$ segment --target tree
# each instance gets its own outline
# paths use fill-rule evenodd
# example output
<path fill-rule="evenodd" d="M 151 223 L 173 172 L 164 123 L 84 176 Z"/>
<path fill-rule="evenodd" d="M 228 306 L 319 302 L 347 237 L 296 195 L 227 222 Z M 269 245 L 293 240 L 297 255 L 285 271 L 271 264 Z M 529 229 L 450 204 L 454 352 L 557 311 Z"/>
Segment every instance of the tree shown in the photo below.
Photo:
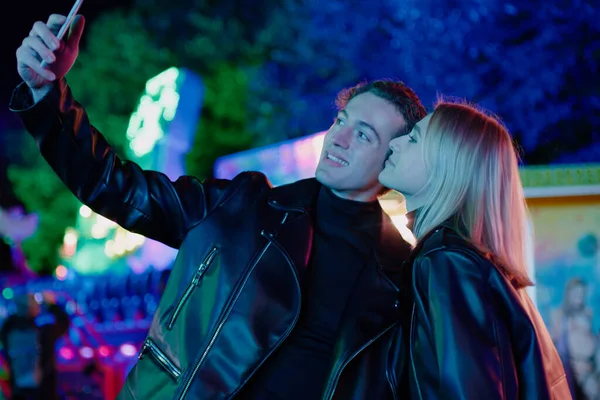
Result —
<path fill-rule="evenodd" d="M 523 147 L 525 163 L 544 164 L 563 160 L 589 162 L 600 160 L 599 150 L 581 151 L 599 140 L 598 133 L 600 100 L 596 91 L 600 78 L 597 72 L 598 58 L 600 54 L 599 9 L 590 1 L 527 2 L 471 1 L 424 2 L 391 0 L 380 2 L 351 2 L 334 0 L 324 3 L 314 0 L 295 1 L 289 0 L 273 15 L 271 29 L 279 34 L 265 36 L 270 56 L 260 74 L 252 83 L 252 94 L 257 100 L 251 115 L 258 115 L 258 129 L 285 133 L 289 137 L 299 136 L 327 128 L 334 113 L 332 100 L 339 89 L 362 80 L 385 78 L 399 78 L 415 89 L 430 110 L 438 93 L 474 100 L 501 117 Z M 565 132 L 572 135 L 565 144 Z"/>
<path fill-rule="evenodd" d="M 207 88 L 207 94 L 195 146 L 189 157 L 190 173 L 202 176 L 210 171 L 217 155 L 223 155 L 244 150 L 257 145 L 277 141 L 282 136 L 256 125 L 258 111 L 267 113 L 269 118 L 273 116 L 267 109 L 271 104 L 265 102 L 258 104 L 251 89 L 271 51 L 270 44 L 275 36 L 281 34 L 279 24 L 274 25 L 272 19 L 278 12 L 282 0 L 247 1 L 175 0 L 168 3 L 156 0 L 137 0 L 136 5 L 156 43 L 171 48 L 176 55 L 181 66 L 191 69 L 201 75 Z"/>

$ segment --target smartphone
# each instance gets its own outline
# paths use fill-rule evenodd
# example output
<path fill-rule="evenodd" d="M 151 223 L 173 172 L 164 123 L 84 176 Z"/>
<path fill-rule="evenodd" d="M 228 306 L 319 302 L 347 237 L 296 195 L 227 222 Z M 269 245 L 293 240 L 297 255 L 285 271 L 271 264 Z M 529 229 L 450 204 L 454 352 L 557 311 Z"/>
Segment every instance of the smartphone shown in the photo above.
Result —
<path fill-rule="evenodd" d="M 65 35 L 68 31 L 72 23 L 74 18 L 77 14 L 84 0 L 76 0 L 69 13 L 66 18 L 65 23 L 61 27 L 57 35 L 56 36 L 59 41 L 63 39 Z M 41 62 L 42 67 L 46 67 L 47 63 L 44 61 Z"/>
<path fill-rule="evenodd" d="M 74 18 L 77 14 L 83 2 L 83 0 L 76 0 L 72 8 L 66 18 L 65 22 L 60 29 L 56 37 L 59 41 L 63 39 L 65 35 L 68 31 L 72 23 Z"/>

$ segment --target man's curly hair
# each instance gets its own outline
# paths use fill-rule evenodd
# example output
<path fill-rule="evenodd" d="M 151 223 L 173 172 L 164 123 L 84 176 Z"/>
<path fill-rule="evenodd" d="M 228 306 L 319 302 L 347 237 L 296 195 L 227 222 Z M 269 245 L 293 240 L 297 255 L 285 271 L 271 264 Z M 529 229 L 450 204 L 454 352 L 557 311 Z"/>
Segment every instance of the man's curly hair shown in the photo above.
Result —
<path fill-rule="evenodd" d="M 427 115 L 426 109 L 422 104 L 419 98 L 413 90 L 400 81 L 386 80 L 378 80 L 366 83 L 360 83 L 357 85 L 340 91 L 335 102 L 338 110 L 344 109 L 349 101 L 353 98 L 364 93 L 369 92 L 393 104 L 396 108 L 403 116 L 406 122 L 406 126 L 397 133 L 395 137 L 407 134 L 412 130 L 415 124 Z"/>

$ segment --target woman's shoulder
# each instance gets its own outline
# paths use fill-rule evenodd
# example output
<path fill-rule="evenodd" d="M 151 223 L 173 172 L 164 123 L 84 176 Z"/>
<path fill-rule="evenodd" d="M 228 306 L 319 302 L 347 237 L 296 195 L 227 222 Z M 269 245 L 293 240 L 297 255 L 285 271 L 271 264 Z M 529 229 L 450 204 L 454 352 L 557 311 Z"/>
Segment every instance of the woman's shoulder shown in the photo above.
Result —
<path fill-rule="evenodd" d="M 479 251 L 470 241 L 455 228 L 448 224 L 444 224 L 437 227 L 424 236 L 416 247 L 415 250 L 417 257 L 423 257 L 433 253 L 448 252 L 448 253 L 455 252 L 463 253 L 476 261 L 480 261 L 487 260 L 486 256 Z"/>
<path fill-rule="evenodd" d="M 463 235 L 456 229 L 448 224 L 444 224 L 434 229 L 422 238 L 415 248 L 413 255 L 415 269 L 414 273 L 419 274 L 420 266 L 426 264 L 438 268 L 450 268 L 460 270 L 455 272 L 460 274 L 465 273 L 470 275 L 476 272 L 482 279 L 486 279 L 491 273 L 495 273 L 498 269 L 490 256 L 482 253 Z"/>
<path fill-rule="evenodd" d="M 491 254 L 485 254 L 456 229 L 449 224 L 445 224 L 438 227 L 425 236 L 417 246 L 413 254 L 414 264 L 413 273 L 417 278 L 429 269 L 434 268 L 450 269 L 458 276 L 478 277 L 480 281 L 487 283 L 496 292 L 505 293 L 509 292 L 513 293 L 518 287 L 511 276 L 497 259 Z M 422 266 L 429 266 L 428 269 Z"/>

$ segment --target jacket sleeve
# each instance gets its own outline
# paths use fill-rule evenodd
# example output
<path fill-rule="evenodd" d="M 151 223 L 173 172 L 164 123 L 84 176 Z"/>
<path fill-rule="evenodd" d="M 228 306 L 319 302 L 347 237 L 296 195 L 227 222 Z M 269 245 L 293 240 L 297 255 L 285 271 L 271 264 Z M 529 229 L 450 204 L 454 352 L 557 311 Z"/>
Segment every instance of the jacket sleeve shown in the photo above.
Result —
<path fill-rule="evenodd" d="M 415 303 L 411 333 L 411 371 L 409 377 L 413 398 L 430 399 L 504 399 L 503 370 L 498 348 L 499 338 L 506 330 L 499 326 L 498 312 L 494 308 L 485 270 L 470 254 L 439 248 L 430 252 L 417 260 L 414 267 L 413 285 Z"/>
<path fill-rule="evenodd" d="M 202 182 L 192 177 L 181 177 L 174 182 L 162 173 L 142 170 L 137 164 L 121 160 L 100 132 L 91 125 L 84 109 L 73 97 L 64 79 L 56 82 L 54 88 L 41 100 L 34 105 L 29 88 L 23 82 L 14 90 L 9 107 L 20 117 L 25 127 L 35 140 L 42 155 L 59 177 L 79 200 L 101 215 L 117 223 L 128 230 L 159 241 L 175 248 L 179 247 L 188 230 L 203 219 L 220 200 L 231 182 L 226 180 L 211 180 Z"/>

